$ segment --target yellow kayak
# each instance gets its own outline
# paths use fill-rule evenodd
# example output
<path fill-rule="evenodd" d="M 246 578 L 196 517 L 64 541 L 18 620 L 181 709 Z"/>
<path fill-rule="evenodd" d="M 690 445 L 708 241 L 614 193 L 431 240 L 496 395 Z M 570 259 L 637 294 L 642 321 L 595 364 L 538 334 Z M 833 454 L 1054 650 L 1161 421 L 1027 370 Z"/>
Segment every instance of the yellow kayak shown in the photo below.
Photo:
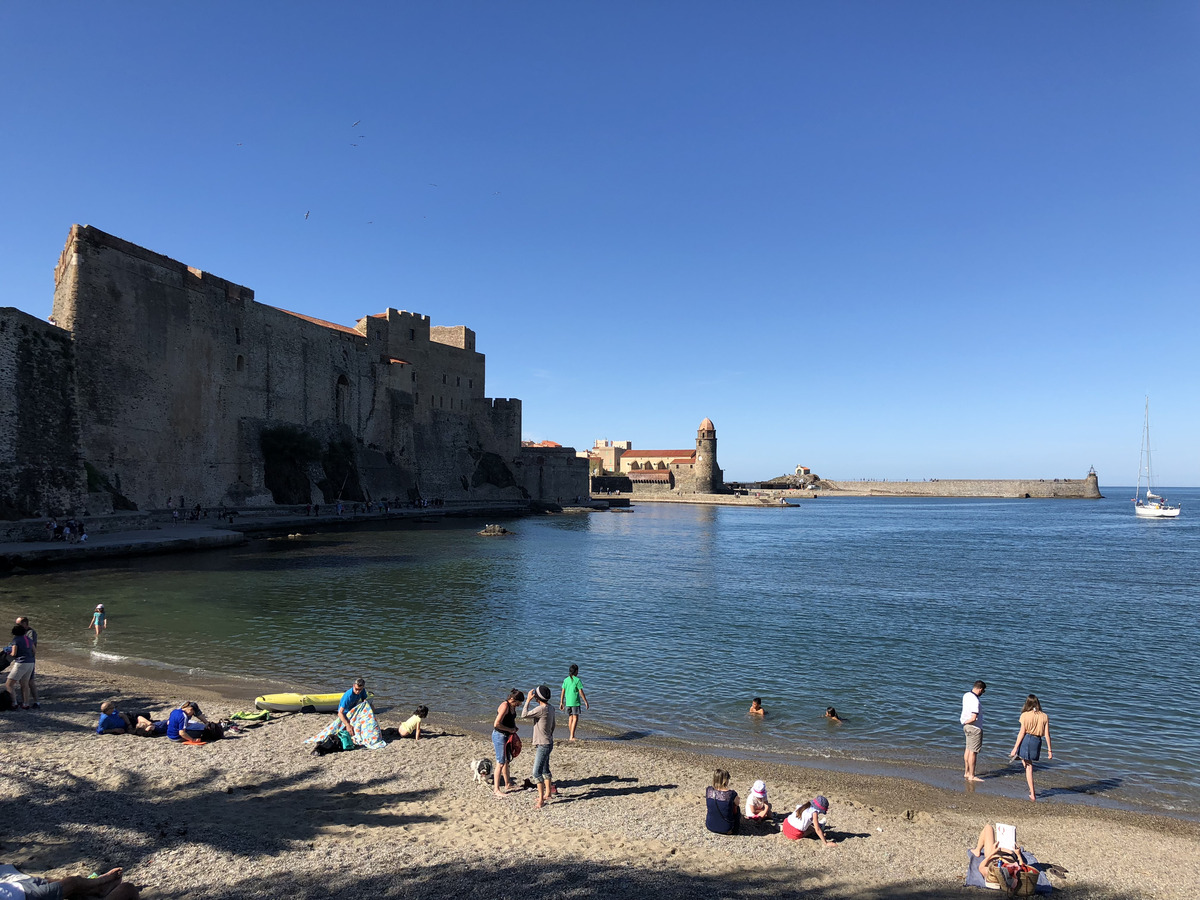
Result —
<path fill-rule="evenodd" d="M 255 699 L 255 709 L 279 712 L 336 712 L 342 693 L 309 694 L 289 693 L 280 693 L 260 696 Z M 374 696 L 372 692 L 367 692 L 368 699 Z"/>

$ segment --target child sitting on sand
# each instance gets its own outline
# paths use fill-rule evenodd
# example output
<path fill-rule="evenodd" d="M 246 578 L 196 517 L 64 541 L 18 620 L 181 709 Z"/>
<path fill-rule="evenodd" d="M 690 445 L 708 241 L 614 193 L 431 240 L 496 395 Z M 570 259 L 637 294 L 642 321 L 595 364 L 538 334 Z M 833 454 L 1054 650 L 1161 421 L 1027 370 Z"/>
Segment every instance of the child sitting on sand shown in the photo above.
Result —
<path fill-rule="evenodd" d="M 429 710 L 427 706 L 421 705 L 416 708 L 413 715 L 402 723 L 399 727 L 399 732 L 401 737 L 407 737 L 412 736 L 414 741 L 419 740 L 421 731 L 422 722 L 429 715 Z"/>
<path fill-rule="evenodd" d="M 765 716 L 767 711 L 762 706 L 761 698 L 755 696 L 752 701 L 748 711 L 750 715 Z"/>
<path fill-rule="evenodd" d="M 771 807 L 767 799 L 767 792 L 765 783 L 761 780 L 756 780 L 746 800 L 745 809 L 745 818 L 750 821 L 757 822 L 768 821 L 770 817 Z"/>
<path fill-rule="evenodd" d="M 819 816 L 828 812 L 828 800 L 821 794 L 811 800 L 797 806 L 793 813 L 787 817 L 782 826 L 782 832 L 789 840 L 797 840 L 804 837 L 818 837 L 826 849 L 835 845 L 827 838 Z"/>

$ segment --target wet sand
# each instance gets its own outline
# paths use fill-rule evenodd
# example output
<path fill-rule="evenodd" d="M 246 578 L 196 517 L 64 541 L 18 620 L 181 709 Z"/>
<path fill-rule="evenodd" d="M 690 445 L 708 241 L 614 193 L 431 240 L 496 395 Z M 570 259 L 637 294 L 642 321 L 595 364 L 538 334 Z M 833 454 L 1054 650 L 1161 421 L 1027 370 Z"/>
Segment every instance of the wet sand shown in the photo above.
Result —
<path fill-rule="evenodd" d="M 967 852 L 985 821 L 1015 823 L 1020 841 L 1043 862 L 1067 871 L 1051 880 L 1066 896 L 1188 898 L 1198 893 L 1194 862 L 1200 855 L 1200 824 L 1139 813 L 1058 803 L 1037 803 L 934 787 L 903 779 L 725 758 L 664 748 L 636 736 L 590 740 L 585 718 L 579 743 L 567 743 L 563 716 L 551 762 L 562 796 L 540 811 L 532 789 L 497 799 L 470 778 L 470 760 L 490 755 L 488 709 L 471 722 L 430 715 L 428 738 L 316 758 L 302 742 L 331 720 L 327 715 L 290 715 L 209 746 L 191 748 L 162 739 L 94 735 L 98 706 L 106 698 L 163 712 L 186 698 L 200 701 L 211 718 L 250 708 L 249 700 L 56 661 L 39 661 L 42 710 L 0 714 L 0 783 L 3 791 L 0 860 L 50 877 L 125 866 L 127 877 L 151 896 L 201 898 L 237 896 L 307 898 L 336 896 L 461 897 L 553 896 L 560 897 L 664 896 L 869 898 L 989 896 L 962 888 Z M 734 787 L 744 796 L 755 777 L 765 779 L 777 810 L 821 793 L 829 797 L 836 847 L 789 841 L 771 829 L 728 838 L 705 832 L 702 793 L 716 766 L 730 769 Z M 394 727 L 411 712 L 409 705 L 379 698 L 380 724 Z M 512 763 L 519 784 L 532 766 L 532 748 Z"/>

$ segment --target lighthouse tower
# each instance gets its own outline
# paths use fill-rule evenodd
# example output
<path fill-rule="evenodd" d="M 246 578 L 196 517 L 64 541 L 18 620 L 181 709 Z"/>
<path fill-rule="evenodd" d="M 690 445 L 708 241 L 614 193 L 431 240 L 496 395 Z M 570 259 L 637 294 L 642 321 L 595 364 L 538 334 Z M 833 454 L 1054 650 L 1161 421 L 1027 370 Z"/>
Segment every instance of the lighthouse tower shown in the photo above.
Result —
<path fill-rule="evenodd" d="M 717 493 L 723 489 L 723 474 L 717 463 L 717 443 L 715 425 L 707 416 L 700 424 L 697 435 L 694 490 L 698 493 Z"/>

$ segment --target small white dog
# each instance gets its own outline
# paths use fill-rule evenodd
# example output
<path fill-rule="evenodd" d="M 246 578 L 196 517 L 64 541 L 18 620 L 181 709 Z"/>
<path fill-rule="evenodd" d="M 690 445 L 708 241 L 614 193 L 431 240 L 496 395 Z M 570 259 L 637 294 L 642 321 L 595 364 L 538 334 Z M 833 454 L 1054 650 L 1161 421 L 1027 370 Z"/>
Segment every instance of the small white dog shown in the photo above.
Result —
<path fill-rule="evenodd" d="M 482 758 L 473 760 L 470 765 L 472 775 L 475 783 L 480 784 L 490 784 L 493 772 L 493 765 L 491 760 L 486 758 Z"/>

